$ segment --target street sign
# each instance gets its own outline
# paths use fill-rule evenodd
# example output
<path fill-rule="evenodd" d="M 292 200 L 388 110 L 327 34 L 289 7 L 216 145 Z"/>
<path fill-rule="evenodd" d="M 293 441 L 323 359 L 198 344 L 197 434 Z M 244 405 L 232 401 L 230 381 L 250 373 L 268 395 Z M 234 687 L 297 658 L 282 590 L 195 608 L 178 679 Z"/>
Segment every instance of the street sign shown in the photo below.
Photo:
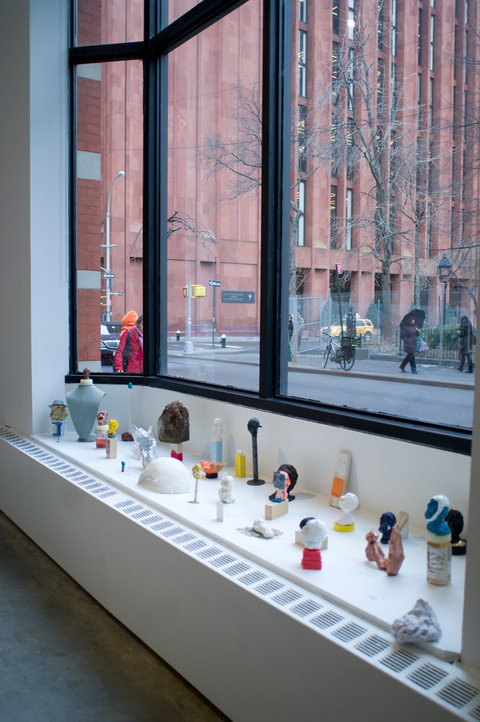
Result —
<path fill-rule="evenodd" d="M 209 285 L 213 287 L 220 287 L 222 282 L 214 280 L 209 280 Z"/>
<path fill-rule="evenodd" d="M 255 303 L 255 291 L 221 291 L 221 299 L 223 303 Z"/>
<path fill-rule="evenodd" d="M 115 274 L 116 273 L 108 273 L 104 272 L 103 274 L 102 272 L 102 278 L 105 279 L 113 279 L 116 277 Z"/>

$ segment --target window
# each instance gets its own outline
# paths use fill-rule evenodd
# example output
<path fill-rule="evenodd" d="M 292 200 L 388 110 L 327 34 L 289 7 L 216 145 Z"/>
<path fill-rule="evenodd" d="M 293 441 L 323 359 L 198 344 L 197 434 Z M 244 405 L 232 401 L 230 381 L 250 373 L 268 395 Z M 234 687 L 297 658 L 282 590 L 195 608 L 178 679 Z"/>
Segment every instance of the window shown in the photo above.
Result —
<path fill-rule="evenodd" d="M 347 36 L 349 40 L 353 40 L 355 35 L 355 0 L 348 0 L 347 28 Z"/>
<path fill-rule="evenodd" d="M 417 61 L 419 66 L 422 67 L 423 59 L 422 60 L 423 42 L 423 9 L 419 7 L 418 12 L 418 34 L 417 53 L 418 57 Z"/>
<path fill-rule="evenodd" d="M 307 23 L 307 0 L 299 0 L 299 21 L 303 23 Z"/>
<path fill-rule="evenodd" d="M 299 212 L 298 215 L 298 228 L 297 245 L 301 247 L 305 246 L 305 207 L 306 185 L 306 181 L 299 181 L 298 185 L 298 189 L 297 202 Z"/>
<path fill-rule="evenodd" d="M 352 250 L 352 227 L 353 205 L 353 189 L 347 187 L 346 194 L 346 217 L 345 240 L 345 250 Z"/>
<path fill-rule="evenodd" d="M 397 0 L 392 0 L 392 16 L 391 23 L 392 21 L 391 40 L 391 53 L 392 57 L 395 57 L 397 53 Z"/>
<path fill-rule="evenodd" d="M 377 30 L 378 40 L 377 38 L 378 51 L 380 54 L 383 50 L 384 40 L 384 0 L 379 0 L 378 5 L 377 26 Z"/>
<path fill-rule="evenodd" d="M 332 30 L 333 34 L 338 35 L 340 32 L 339 8 L 339 0 L 332 0 Z"/>
<path fill-rule="evenodd" d="M 306 145 L 307 141 L 307 106 L 302 104 L 298 105 L 298 170 L 302 173 L 306 173 L 307 169 L 307 149 Z"/>
<path fill-rule="evenodd" d="M 298 66 L 298 95 L 301 97 L 307 97 L 307 33 L 300 29 L 299 34 Z"/>
<path fill-rule="evenodd" d="M 306 386 L 296 370 L 289 367 L 283 319 L 290 301 L 300 307 L 307 322 L 302 341 L 302 357 L 322 347 L 317 331 L 324 324 L 331 277 L 346 248 L 357 270 L 346 269 L 342 293 L 349 293 L 363 319 L 372 303 L 381 302 L 379 337 L 398 352 L 398 323 L 415 297 L 414 261 L 416 248 L 420 247 L 419 272 L 432 287 L 428 326 L 436 326 L 436 256 L 451 243 L 450 224 L 444 222 L 454 183 L 454 168 L 439 160 L 437 174 L 428 132 L 433 123 L 433 83 L 423 87 L 403 81 L 416 66 L 421 22 L 403 26 L 396 38 L 395 63 L 377 62 L 377 76 L 361 76 L 373 63 L 361 64 L 363 48 L 374 61 L 378 50 L 357 20 L 354 0 L 346 2 L 347 36 L 356 41 L 342 52 L 329 15 L 309 25 L 310 39 L 298 23 L 307 4 L 293 6 L 289 37 L 293 39 L 289 54 L 284 50 L 283 0 L 269 1 L 268 32 L 262 35 L 264 0 L 236 0 L 168 3 L 186 15 L 179 24 L 172 15 L 157 27 L 155 11 L 145 21 L 149 52 L 144 48 L 143 0 L 128 2 L 129 19 L 122 36 L 106 37 L 87 21 L 88 0 L 75 3 L 79 40 L 70 50 L 75 108 L 72 118 L 74 173 L 72 239 L 74 252 L 72 374 L 88 364 L 107 383 L 125 382 L 113 374 L 112 359 L 123 317 L 131 310 L 144 314 L 144 363 L 137 382 L 218 398 L 340 425 L 468 451 L 473 401 L 459 419 L 453 416 L 454 403 L 440 412 L 418 395 L 419 403 L 407 411 L 389 390 L 365 398 L 362 387 L 344 396 L 326 387 L 321 374 L 313 374 Z M 476 274 L 463 263 L 461 254 L 451 259 L 459 282 L 472 286 Z M 446 52 L 435 58 L 442 78 L 453 78 L 453 57 Z M 467 179 L 462 190 L 470 231 L 475 188 Z M 453 152 L 446 114 L 442 121 L 442 159 Z M 380 17 L 384 5 L 376 0 L 363 0 L 362 14 L 370 2 L 370 17 Z M 465 292 L 461 311 L 471 316 L 475 301 Z M 464 158 L 466 138 L 457 132 L 457 159 Z M 223 336 L 234 353 L 217 354 Z M 477 140 L 466 152 L 478 157 Z M 395 231 L 400 253 L 392 254 Z M 152 9 L 161 10 L 160 0 L 151 0 Z M 427 244 L 432 261 L 423 263 Z M 141 17 L 140 36 L 133 27 Z M 457 184 L 463 178 L 458 161 Z M 442 87 L 444 98 L 454 90 Z M 433 195 L 426 204 L 426 186 Z M 388 268 L 385 273 L 363 269 Z M 303 245 L 316 250 L 309 256 Z"/>
<path fill-rule="evenodd" d="M 337 249 L 338 218 L 338 191 L 337 186 L 331 186 L 330 193 L 330 248 Z"/>
<path fill-rule="evenodd" d="M 430 15 L 430 25 L 429 48 L 429 68 L 432 72 L 434 70 L 435 48 L 435 15 Z"/>

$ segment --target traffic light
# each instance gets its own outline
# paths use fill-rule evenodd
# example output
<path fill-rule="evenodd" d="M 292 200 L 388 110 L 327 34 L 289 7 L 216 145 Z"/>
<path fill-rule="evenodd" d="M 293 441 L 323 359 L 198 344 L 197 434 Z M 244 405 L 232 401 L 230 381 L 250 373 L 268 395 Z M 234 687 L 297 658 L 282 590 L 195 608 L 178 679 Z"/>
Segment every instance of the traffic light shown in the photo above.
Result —
<path fill-rule="evenodd" d="M 191 298 L 196 298 L 205 297 L 206 293 L 205 286 L 198 284 L 190 284 L 191 294 Z M 188 297 L 188 287 L 183 287 L 183 297 Z"/>
<path fill-rule="evenodd" d="M 187 289 L 188 291 L 187 287 L 183 287 L 183 297 L 187 298 Z"/>

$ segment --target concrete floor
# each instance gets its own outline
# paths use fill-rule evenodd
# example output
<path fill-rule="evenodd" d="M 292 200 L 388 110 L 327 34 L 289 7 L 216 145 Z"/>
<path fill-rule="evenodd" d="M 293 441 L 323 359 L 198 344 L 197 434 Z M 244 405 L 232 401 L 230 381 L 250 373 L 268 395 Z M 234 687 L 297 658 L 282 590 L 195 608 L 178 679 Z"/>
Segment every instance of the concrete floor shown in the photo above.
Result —
<path fill-rule="evenodd" d="M 0 721 L 9 722 L 212 722 L 228 720 L 166 664 L 123 627 L 47 556 L 6 517 L 0 511 Z"/>

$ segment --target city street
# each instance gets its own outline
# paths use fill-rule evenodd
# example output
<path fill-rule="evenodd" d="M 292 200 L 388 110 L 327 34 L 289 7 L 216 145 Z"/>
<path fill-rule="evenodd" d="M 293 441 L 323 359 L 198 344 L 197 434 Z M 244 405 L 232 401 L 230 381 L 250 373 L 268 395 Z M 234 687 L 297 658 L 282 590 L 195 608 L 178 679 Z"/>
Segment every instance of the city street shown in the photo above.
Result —
<path fill-rule="evenodd" d="M 474 374 L 460 373 L 451 361 L 439 368 L 437 364 L 417 358 L 418 375 L 412 375 L 409 370 L 404 374 L 400 373 L 399 364 L 402 356 L 380 357 L 372 353 L 373 358 L 357 359 L 352 370 L 344 371 L 335 363 L 329 362 L 327 368 L 323 369 L 323 357 L 313 346 L 297 355 L 297 362 L 289 362 L 288 379 L 288 393 L 292 396 L 353 408 L 395 415 L 407 418 L 462 427 L 471 427 L 473 422 L 473 398 Z M 251 390 L 258 390 L 258 347 L 250 342 L 245 342 L 234 340 L 223 349 L 217 343 L 214 349 L 205 341 L 194 342 L 194 353 L 184 354 L 182 342 L 169 344 L 168 361 L 168 374 L 185 378 Z"/>

